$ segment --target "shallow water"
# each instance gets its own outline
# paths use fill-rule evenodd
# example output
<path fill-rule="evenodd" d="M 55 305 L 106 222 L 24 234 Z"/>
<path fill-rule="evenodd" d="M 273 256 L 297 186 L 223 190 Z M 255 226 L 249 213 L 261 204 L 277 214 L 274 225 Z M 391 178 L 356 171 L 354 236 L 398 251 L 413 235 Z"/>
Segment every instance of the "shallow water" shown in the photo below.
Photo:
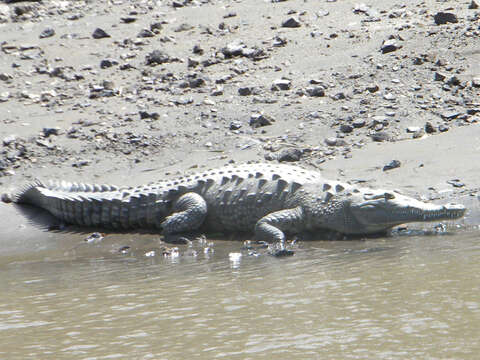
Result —
<path fill-rule="evenodd" d="M 205 253 L 206 243 L 194 242 L 194 247 L 179 246 L 180 257 L 163 256 L 154 235 L 110 235 L 100 242 L 85 243 L 83 235 L 62 235 L 63 241 L 52 246 L 36 247 L 36 251 L 0 257 L 0 358 L 11 359 L 40 358 L 111 359 L 119 358 L 140 359 L 271 359 L 367 359 L 477 359 L 480 348 L 480 243 L 477 231 L 446 235 L 398 236 L 368 240 L 304 242 L 298 245 L 295 256 L 287 258 L 248 255 L 241 242 L 218 241 Z M 117 252 L 122 245 L 131 246 L 125 254 Z"/>

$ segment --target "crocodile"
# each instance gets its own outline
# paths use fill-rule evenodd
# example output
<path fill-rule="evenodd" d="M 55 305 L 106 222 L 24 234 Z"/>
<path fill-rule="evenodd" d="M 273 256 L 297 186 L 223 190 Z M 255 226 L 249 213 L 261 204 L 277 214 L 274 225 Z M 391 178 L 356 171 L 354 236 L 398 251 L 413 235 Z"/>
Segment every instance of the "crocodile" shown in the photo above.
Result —
<path fill-rule="evenodd" d="M 395 191 L 364 188 L 345 182 L 325 180 L 320 172 L 284 164 L 257 163 L 253 164 L 231 165 L 169 180 L 164 180 L 137 187 L 121 187 L 110 185 L 98 185 L 61 181 L 36 181 L 26 186 L 11 199 L 16 203 L 34 205 L 46 210 L 64 222 L 83 226 L 107 228 L 120 230 L 148 228 L 158 229 L 167 237 L 202 229 L 208 232 L 232 232 L 253 231 L 255 239 L 270 242 L 278 242 L 283 249 L 286 234 L 324 230 L 347 234 L 370 234 L 382 232 L 398 225 L 411 222 L 435 221 L 461 218 L 465 212 L 465 206 L 452 204 L 440 205 L 423 202 Z"/>

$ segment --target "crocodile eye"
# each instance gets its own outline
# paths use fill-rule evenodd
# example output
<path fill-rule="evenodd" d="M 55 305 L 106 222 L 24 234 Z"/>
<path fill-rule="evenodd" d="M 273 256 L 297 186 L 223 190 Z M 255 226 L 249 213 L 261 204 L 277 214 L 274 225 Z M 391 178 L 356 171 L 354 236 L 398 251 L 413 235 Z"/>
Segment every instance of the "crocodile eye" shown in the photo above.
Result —
<path fill-rule="evenodd" d="M 386 200 L 390 200 L 395 198 L 395 195 L 392 193 L 386 192 L 384 195 Z"/>

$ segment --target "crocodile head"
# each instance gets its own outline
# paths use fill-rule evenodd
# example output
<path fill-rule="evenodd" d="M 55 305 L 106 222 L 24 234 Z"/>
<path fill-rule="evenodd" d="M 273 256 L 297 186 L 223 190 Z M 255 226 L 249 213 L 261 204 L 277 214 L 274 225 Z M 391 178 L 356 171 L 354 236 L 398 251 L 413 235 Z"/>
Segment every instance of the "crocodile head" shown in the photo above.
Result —
<path fill-rule="evenodd" d="M 391 191 L 376 190 L 374 191 L 361 191 L 353 195 L 347 202 L 347 206 L 351 217 L 352 228 L 345 231 L 355 233 L 357 228 L 361 229 L 361 233 L 373 233 L 380 232 L 404 223 L 415 222 L 424 222 L 457 219 L 463 217 L 466 208 L 462 205 L 451 204 L 439 205 L 423 202 L 407 196 Z"/>
<path fill-rule="evenodd" d="M 312 229 L 323 228 L 346 234 L 371 234 L 383 232 L 395 226 L 406 223 L 449 220 L 461 218 L 466 210 L 464 206 L 451 204 L 439 205 L 428 203 L 400 194 L 395 191 L 379 190 L 364 188 L 358 188 L 348 184 L 332 182 L 324 184 L 321 190 L 306 186 L 302 196 L 302 205 L 307 227 Z"/>

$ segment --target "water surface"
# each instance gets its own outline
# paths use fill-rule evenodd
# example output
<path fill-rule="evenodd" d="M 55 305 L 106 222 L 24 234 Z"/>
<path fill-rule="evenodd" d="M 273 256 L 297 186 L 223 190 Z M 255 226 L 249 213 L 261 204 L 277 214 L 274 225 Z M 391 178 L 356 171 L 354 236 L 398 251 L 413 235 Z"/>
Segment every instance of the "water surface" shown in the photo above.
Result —
<path fill-rule="evenodd" d="M 295 256 L 280 259 L 265 255 L 250 256 L 239 241 L 217 241 L 207 250 L 208 244 L 195 241 L 192 248 L 179 246 L 179 257 L 163 256 L 155 235 L 109 235 L 100 243 L 86 243 L 82 234 L 53 234 L 33 251 L 0 256 L 0 358 L 11 359 L 42 358 L 109 359 L 362 359 L 477 359 L 480 348 L 480 244 L 476 230 L 445 235 L 397 236 L 369 240 L 304 242 L 298 246 Z M 131 246 L 123 254 L 118 251 L 123 246 Z"/>

